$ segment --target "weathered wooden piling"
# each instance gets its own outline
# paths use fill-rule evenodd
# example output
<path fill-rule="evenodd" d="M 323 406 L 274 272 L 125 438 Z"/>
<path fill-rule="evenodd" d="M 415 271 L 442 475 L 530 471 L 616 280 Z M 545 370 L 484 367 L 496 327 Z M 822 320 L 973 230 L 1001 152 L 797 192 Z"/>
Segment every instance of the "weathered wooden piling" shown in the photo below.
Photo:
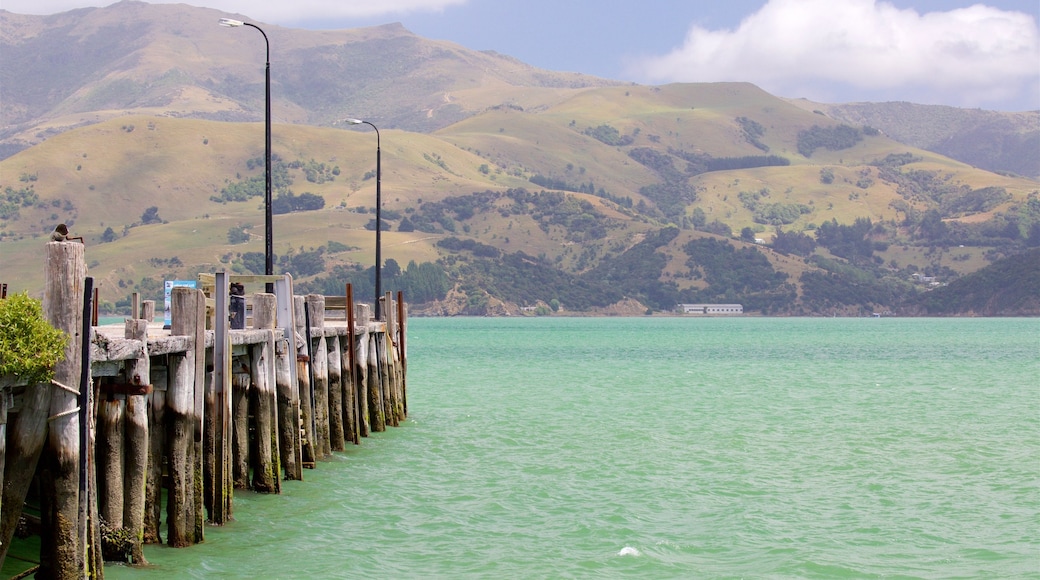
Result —
<path fill-rule="evenodd" d="M 300 347 L 297 357 L 297 383 L 300 402 L 301 441 L 302 467 L 314 467 L 316 458 L 315 445 L 315 422 L 311 373 L 311 360 L 310 356 L 311 344 L 310 333 L 305 296 L 294 296 L 294 305 L 296 332 Z"/>
<path fill-rule="evenodd" d="M 264 493 L 280 493 L 280 458 L 278 438 L 278 428 L 275 356 L 276 298 L 274 294 L 257 294 L 253 298 L 253 328 L 264 331 L 262 342 L 253 344 L 250 351 L 252 364 L 253 388 L 251 393 L 255 430 L 253 453 L 254 458 L 253 467 L 252 490 Z"/>
<path fill-rule="evenodd" d="M 40 467 L 41 497 L 41 577 L 68 578 L 84 575 L 84 547 L 80 543 L 80 418 L 78 400 L 83 360 L 81 356 L 84 295 L 84 283 L 86 276 L 83 245 L 70 242 L 49 242 L 46 251 L 47 273 L 43 309 L 51 325 L 66 332 L 70 338 L 66 346 L 64 358 L 56 364 L 46 428 L 47 436 Z"/>
<path fill-rule="evenodd" d="M 386 427 L 383 400 L 382 379 L 380 369 L 378 344 L 376 333 L 369 333 L 368 340 L 368 391 L 369 397 L 368 402 L 371 430 L 375 432 L 384 432 Z"/>
<path fill-rule="evenodd" d="M 344 426 L 346 439 L 356 445 L 360 444 L 360 430 L 358 424 L 358 402 L 356 368 L 357 353 L 355 344 L 356 338 L 356 330 L 355 309 L 352 284 L 347 284 L 345 296 L 345 310 L 347 326 L 343 347 L 346 355 L 341 372 L 344 391 L 343 399 L 344 417 Z"/>
<path fill-rule="evenodd" d="M 124 494 L 125 498 L 121 526 L 130 532 L 132 541 L 130 557 L 135 565 L 145 564 L 142 546 L 144 534 L 149 446 L 149 431 L 148 424 L 150 384 L 150 361 L 147 349 L 147 331 L 148 319 L 129 320 L 125 324 L 125 338 L 141 342 L 142 348 L 141 357 L 126 361 L 125 372 L 127 387 L 125 398 L 125 419 Z M 152 305 L 152 314 L 154 317 L 154 302 L 148 300 Z"/>
<path fill-rule="evenodd" d="M 167 439 L 166 418 L 166 408 L 168 384 L 168 375 L 166 366 L 156 367 L 152 366 L 150 375 L 153 387 L 148 405 L 149 437 L 149 450 L 145 497 L 146 511 L 145 509 L 143 539 L 144 543 L 161 543 L 160 527 L 161 523 L 164 458 Z"/>
<path fill-rule="evenodd" d="M 368 437 L 372 431 L 369 398 L 369 365 L 368 361 L 369 345 L 369 334 L 365 332 L 357 336 L 356 343 L 356 365 L 355 374 L 357 386 L 357 404 L 359 429 L 362 437 Z M 356 309 L 356 319 L 363 321 L 368 321 L 371 308 L 368 304 L 357 304 Z"/>
<path fill-rule="evenodd" d="M 342 357 L 342 352 L 339 335 L 334 335 L 326 339 L 327 353 L 326 351 L 329 403 L 330 451 L 343 451 L 345 447 L 345 439 L 343 423 L 343 389 L 341 373 Z"/>
<path fill-rule="evenodd" d="M 295 353 L 290 352 L 289 341 L 282 339 L 275 342 L 276 385 L 277 397 L 279 456 L 286 480 L 302 480 L 302 464 L 300 427 L 300 405 L 297 388 L 293 383 L 290 365 L 295 365 Z"/>
<path fill-rule="evenodd" d="M 311 360 L 311 369 L 315 431 L 314 438 L 315 456 L 318 460 L 331 454 L 329 404 L 328 355 L 326 338 L 323 333 L 325 308 L 324 296 L 311 294 L 306 297 L 307 316 L 311 346 L 310 352 Z"/>
<path fill-rule="evenodd" d="M 233 483 L 235 489 L 247 489 L 249 485 L 249 466 L 250 462 L 249 437 L 249 394 L 251 383 L 251 375 L 248 367 L 241 367 L 232 374 L 232 394 L 231 399 L 232 411 Z"/>
<path fill-rule="evenodd" d="M 196 504 L 201 504 L 201 465 L 197 468 L 195 448 L 195 431 L 196 421 L 195 390 L 197 365 L 196 354 L 199 330 L 200 306 L 204 307 L 201 291 L 177 286 L 172 292 L 171 309 L 174 313 L 171 326 L 171 334 L 192 337 L 191 345 L 184 352 L 170 357 L 170 371 L 172 379 L 167 393 L 169 422 L 169 461 L 167 469 L 170 481 L 167 503 L 168 544 L 175 547 L 181 547 L 202 541 L 196 521 L 199 517 Z M 199 497 L 196 503 L 196 490 Z"/>

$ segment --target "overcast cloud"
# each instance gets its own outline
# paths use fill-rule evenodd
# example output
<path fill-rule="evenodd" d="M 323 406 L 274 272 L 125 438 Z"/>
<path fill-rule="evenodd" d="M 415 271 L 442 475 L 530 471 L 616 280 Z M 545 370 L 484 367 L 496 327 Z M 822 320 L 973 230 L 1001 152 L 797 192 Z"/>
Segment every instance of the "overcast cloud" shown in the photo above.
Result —
<path fill-rule="evenodd" d="M 1033 17 L 1024 13 L 1004 11 L 982 5 L 924 14 L 872 0 L 771 0 L 733 30 L 710 30 L 693 25 L 681 47 L 668 54 L 630 61 L 629 73 L 648 82 L 750 81 L 777 95 L 794 96 L 811 94 L 819 98 L 826 85 L 837 83 L 855 87 L 875 98 L 888 94 L 915 94 L 921 102 L 949 102 L 949 93 L 958 93 L 963 104 L 999 101 L 1026 92 L 1038 93 L 1040 77 L 1040 33 Z"/>

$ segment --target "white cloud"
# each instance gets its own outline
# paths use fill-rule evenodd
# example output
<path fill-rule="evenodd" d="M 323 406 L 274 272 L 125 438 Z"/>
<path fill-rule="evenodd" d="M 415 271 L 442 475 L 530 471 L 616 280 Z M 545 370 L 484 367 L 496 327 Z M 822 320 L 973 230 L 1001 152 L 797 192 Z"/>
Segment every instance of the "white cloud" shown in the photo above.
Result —
<path fill-rule="evenodd" d="M 200 0 L 196 3 L 188 0 L 188 4 L 246 15 L 264 22 L 287 24 L 317 18 L 359 18 L 427 11 L 439 11 L 451 6 L 464 4 L 467 0 L 295 0 Z M 19 14 L 52 14 L 79 8 L 111 5 L 112 1 L 100 0 L 4 0 L 2 9 Z M 147 0 L 151 3 L 180 3 L 180 0 Z"/>
<path fill-rule="evenodd" d="M 665 55 L 635 61 L 629 73 L 649 82 L 751 81 L 776 94 L 824 99 L 839 86 L 872 96 L 911 95 L 923 101 L 950 102 L 950 92 L 958 94 L 963 105 L 976 105 L 1028 94 L 1035 99 L 1040 81 L 1040 32 L 1032 15 L 1005 11 L 979 4 L 966 8 L 924 14 L 895 7 L 887 2 L 871 0 L 771 0 L 757 12 L 745 18 L 735 30 L 709 30 L 693 25 L 682 46 Z"/>

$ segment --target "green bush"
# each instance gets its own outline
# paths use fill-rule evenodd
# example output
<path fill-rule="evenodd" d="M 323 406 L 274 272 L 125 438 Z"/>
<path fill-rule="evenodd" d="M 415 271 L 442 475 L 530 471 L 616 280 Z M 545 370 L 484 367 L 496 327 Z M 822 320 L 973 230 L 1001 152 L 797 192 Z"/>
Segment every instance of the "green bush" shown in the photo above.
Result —
<path fill-rule="evenodd" d="M 64 351 L 68 338 L 65 333 L 52 327 L 44 318 L 40 301 L 31 298 L 24 292 L 0 300 L 0 376 L 12 376 L 29 385 L 50 380 L 53 376 L 55 364 L 63 359 Z"/>

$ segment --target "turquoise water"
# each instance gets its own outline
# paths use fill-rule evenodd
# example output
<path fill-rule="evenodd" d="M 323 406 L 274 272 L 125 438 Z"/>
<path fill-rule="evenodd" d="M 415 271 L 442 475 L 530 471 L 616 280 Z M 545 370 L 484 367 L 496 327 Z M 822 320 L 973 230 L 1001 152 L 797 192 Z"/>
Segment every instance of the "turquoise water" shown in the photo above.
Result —
<path fill-rule="evenodd" d="M 146 549 L 151 569 L 105 568 L 109 578 L 257 577 L 520 578 L 1040 578 L 1040 319 L 696 319 L 678 318 L 472 319 L 411 319 L 409 333 L 409 421 L 305 472 L 305 482 L 287 482 L 281 497 L 236 493 L 235 522 L 223 528 L 207 528 L 206 543 L 180 551 L 157 545 Z"/>

